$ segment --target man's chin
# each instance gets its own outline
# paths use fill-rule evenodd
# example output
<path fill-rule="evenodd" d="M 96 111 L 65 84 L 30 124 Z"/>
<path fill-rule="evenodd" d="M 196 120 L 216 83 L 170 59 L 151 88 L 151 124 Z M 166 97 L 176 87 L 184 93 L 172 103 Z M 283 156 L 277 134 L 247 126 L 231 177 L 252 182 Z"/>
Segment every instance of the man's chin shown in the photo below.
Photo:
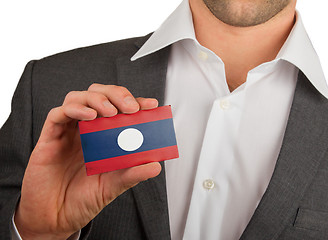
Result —
<path fill-rule="evenodd" d="M 215 17 L 224 23 L 231 26 L 238 27 L 250 27 L 255 26 L 266 23 L 286 8 L 290 4 L 291 0 L 262 1 L 250 2 L 239 0 L 232 1 L 222 0 L 203 0 L 205 4 Z"/>

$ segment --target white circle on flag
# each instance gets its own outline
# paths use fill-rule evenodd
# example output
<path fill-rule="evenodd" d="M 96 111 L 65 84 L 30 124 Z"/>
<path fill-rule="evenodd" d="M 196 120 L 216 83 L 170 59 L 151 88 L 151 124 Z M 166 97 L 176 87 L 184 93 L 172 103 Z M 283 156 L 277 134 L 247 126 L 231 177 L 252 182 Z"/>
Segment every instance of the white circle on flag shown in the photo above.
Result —
<path fill-rule="evenodd" d="M 143 143 L 144 138 L 142 133 L 138 130 L 133 128 L 129 128 L 124 130 L 119 134 L 117 141 L 120 148 L 126 151 L 134 151 L 141 147 L 141 146 Z"/>

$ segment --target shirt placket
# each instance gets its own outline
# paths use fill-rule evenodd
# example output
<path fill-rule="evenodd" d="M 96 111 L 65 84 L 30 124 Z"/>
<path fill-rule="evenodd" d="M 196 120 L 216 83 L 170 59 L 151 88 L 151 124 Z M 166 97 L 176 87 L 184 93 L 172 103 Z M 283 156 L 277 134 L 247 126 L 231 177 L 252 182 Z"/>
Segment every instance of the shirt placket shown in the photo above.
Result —
<path fill-rule="evenodd" d="M 224 207 L 228 199 L 228 190 L 231 172 L 231 167 L 234 161 L 234 145 L 237 134 L 241 116 L 243 99 L 245 94 L 243 90 L 236 93 L 227 93 L 227 86 L 222 83 L 224 75 L 224 68 L 219 60 L 212 60 L 210 54 L 202 49 L 198 51 L 198 59 L 208 81 L 210 81 L 218 97 L 213 103 L 210 115 L 209 116 L 197 168 L 195 180 L 184 235 L 184 239 L 216 239 L 220 234 L 220 227 L 224 214 Z"/>

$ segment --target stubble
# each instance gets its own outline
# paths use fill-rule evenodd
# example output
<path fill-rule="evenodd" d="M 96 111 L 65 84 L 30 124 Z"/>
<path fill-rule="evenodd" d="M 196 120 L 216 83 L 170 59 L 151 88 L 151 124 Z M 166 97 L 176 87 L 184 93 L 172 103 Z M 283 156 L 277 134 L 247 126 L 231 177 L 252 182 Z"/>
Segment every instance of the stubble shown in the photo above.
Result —
<path fill-rule="evenodd" d="M 229 25 L 239 27 L 248 27 L 258 25 L 266 22 L 275 16 L 285 8 L 292 0 L 203 0 L 205 4 L 212 13 L 216 18 Z"/>

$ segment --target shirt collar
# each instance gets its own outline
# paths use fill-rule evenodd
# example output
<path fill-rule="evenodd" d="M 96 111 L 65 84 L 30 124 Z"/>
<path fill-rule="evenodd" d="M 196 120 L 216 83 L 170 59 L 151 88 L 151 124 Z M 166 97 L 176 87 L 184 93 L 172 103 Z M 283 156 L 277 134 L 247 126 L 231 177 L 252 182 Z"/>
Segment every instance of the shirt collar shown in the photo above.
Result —
<path fill-rule="evenodd" d="M 304 27 L 300 14 L 297 11 L 296 16 L 296 21 L 294 26 L 290 34 L 277 56 L 276 59 L 282 59 L 289 62 L 295 66 L 306 75 L 309 80 L 319 92 L 327 98 L 328 98 L 328 88 L 327 84 L 319 58 Z"/>
<path fill-rule="evenodd" d="M 133 61 L 144 56 L 148 55 L 161 49 L 174 43 L 184 39 L 192 39 L 196 40 L 193 23 L 192 16 L 188 0 L 183 0 L 181 4 L 178 7 L 151 36 L 139 50 L 131 59 Z"/>
<path fill-rule="evenodd" d="M 282 59 L 291 63 L 304 73 L 317 90 L 328 99 L 328 87 L 319 58 L 314 49 L 305 29 L 299 12 L 296 12 L 296 22 L 289 36 L 275 59 Z M 154 33 L 131 59 L 133 61 L 155 52 L 183 39 L 191 39 L 197 41 L 195 35 L 191 11 L 190 9 L 188 0 L 183 0 L 181 4 L 178 7 Z"/>

